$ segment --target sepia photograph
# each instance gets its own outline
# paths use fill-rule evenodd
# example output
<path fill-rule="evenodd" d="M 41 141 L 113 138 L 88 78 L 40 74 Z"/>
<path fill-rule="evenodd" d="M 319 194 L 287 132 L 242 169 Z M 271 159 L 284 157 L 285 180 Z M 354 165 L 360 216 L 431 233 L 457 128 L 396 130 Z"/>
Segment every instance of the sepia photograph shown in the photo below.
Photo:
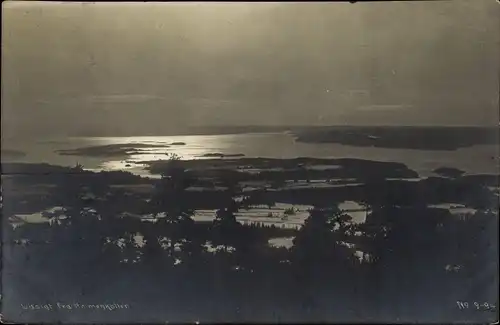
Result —
<path fill-rule="evenodd" d="M 498 239 L 500 156 L 499 138 L 500 4 L 496 0 L 271 2 L 105 2 L 19 1 L 2 1 L 1 96 L 1 253 L 0 319 L 6 323 L 109 324 L 113 323 L 188 324 L 219 323 L 498 323 L 499 254 Z"/>

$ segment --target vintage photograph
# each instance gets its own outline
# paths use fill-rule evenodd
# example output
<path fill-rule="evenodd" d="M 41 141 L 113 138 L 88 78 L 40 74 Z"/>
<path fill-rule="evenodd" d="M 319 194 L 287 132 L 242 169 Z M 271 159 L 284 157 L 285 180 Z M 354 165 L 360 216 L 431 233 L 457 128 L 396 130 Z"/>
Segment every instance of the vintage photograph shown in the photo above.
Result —
<path fill-rule="evenodd" d="M 7 323 L 111 323 L 411 323 L 493 323 L 498 321 L 499 99 L 499 2 L 492 0 L 456 0 L 448 1 L 266 2 L 80 2 L 2 1 L 1 132 L 1 318 Z"/>

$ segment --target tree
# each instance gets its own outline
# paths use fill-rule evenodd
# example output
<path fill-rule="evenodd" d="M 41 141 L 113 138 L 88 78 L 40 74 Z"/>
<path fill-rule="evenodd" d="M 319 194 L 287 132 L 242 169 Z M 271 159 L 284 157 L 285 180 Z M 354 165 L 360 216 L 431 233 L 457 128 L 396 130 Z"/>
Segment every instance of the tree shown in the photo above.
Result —
<path fill-rule="evenodd" d="M 166 168 L 162 171 L 161 178 L 156 184 L 149 206 L 150 212 L 158 218 L 156 225 L 148 230 L 144 235 L 146 241 L 145 250 L 145 259 L 154 260 L 158 258 L 167 257 L 173 264 L 180 255 L 178 252 L 183 250 L 183 256 L 196 255 L 201 249 L 202 242 L 194 236 L 194 222 L 191 217 L 195 211 L 191 204 L 187 195 L 186 189 L 193 184 L 195 180 L 191 173 L 185 169 L 179 157 L 173 154 L 167 163 Z M 162 254 L 165 249 L 166 254 Z"/>
<path fill-rule="evenodd" d="M 292 252 L 294 261 L 303 267 L 310 268 L 315 272 L 322 268 L 327 269 L 334 267 L 340 269 L 355 262 L 354 250 L 345 244 L 351 237 L 353 232 L 350 223 L 351 217 L 340 210 L 337 207 L 321 209 L 317 208 L 312 209 L 309 216 L 293 241 L 294 245 Z"/>
<path fill-rule="evenodd" d="M 239 232 L 241 228 L 241 224 L 236 220 L 234 213 L 230 208 L 222 208 L 216 211 L 216 217 L 212 225 L 212 243 L 216 246 L 220 245 L 224 247 L 223 249 L 227 254 L 228 250 L 228 247 L 234 247 L 236 242 L 238 238 Z"/>
<path fill-rule="evenodd" d="M 351 218 L 336 207 L 331 208 L 315 208 L 311 210 L 309 216 L 293 241 L 290 260 L 293 274 L 297 284 L 296 292 L 301 292 L 297 298 L 304 304 L 304 308 L 311 309 L 316 307 L 315 301 L 318 291 L 327 288 L 338 291 L 341 295 L 340 290 L 353 290 L 358 287 L 356 283 L 349 283 L 356 275 L 355 271 L 358 262 L 354 254 L 355 250 L 348 244 L 352 231 L 349 222 Z M 342 296 L 345 302 L 353 296 L 347 293 Z"/>
<path fill-rule="evenodd" d="M 429 296 L 431 292 L 447 292 L 444 286 L 438 291 L 435 286 L 445 284 L 446 251 L 445 246 L 450 234 L 446 229 L 446 225 L 453 219 L 449 211 L 418 206 L 412 207 L 392 207 L 388 205 L 383 207 L 377 207 L 368 215 L 366 223 L 361 225 L 364 235 L 364 240 L 361 249 L 371 256 L 370 264 L 366 265 L 366 283 L 376 302 L 382 295 L 395 299 L 390 303 L 396 303 L 404 297 L 410 302 L 408 306 L 419 306 L 419 301 Z M 438 303 L 442 303 L 441 298 L 435 293 L 432 298 Z"/>
<path fill-rule="evenodd" d="M 498 284 L 498 265 L 491 256 L 498 256 L 498 212 L 485 211 L 478 211 L 478 212 L 456 218 L 452 218 L 442 226 L 442 232 L 443 239 L 442 252 L 442 265 L 447 269 L 450 290 L 448 292 L 454 291 L 456 295 L 464 298 L 481 297 L 476 299 L 480 299 L 486 301 L 493 301 L 496 299 L 494 289 Z"/>

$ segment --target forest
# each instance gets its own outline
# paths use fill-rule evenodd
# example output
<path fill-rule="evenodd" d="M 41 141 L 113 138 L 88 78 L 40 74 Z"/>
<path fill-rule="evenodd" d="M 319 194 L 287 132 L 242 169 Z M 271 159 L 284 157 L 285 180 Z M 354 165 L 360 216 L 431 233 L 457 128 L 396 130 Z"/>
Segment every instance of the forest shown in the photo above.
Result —
<path fill-rule="evenodd" d="M 16 303 L 14 297 L 34 297 L 33 274 L 42 279 L 46 287 L 38 292 L 41 300 L 64 297 L 81 303 L 120 300 L 132 306 L 125 319 L 179 322 L 199 321 L 210 322 L 278 321 L 283 322 L 320 321 L 441 321 L 485 319 L 484 312 L 493 320 L 496 313 L 498 278 L 498 266 L 493 257 L 498 255 L 498 197 L 491 188 L 493 177 L 463 175 L 459 173 L 412 182 L 366 177 L 360 185 L 349 187 L 289 189 L 268 188 L 245 191 L 233 173 L 218 173 L 203 181 L 226 185 L 220 190 L 188 191 L 191 186 L 200 183 L 200 174 L 187 167 L 190 163 L 174 158 L 162 164 L 160 179 L 146 179 L 123 172 L 89 172 L 78 166 L 71 168 L 46 165 L 34 166 L 22 165 L 34 172 L 2 176 L 3 206 L 4 305 Z M 289 228 L 259 223 L 240 223 L 236 216 L 238 212 L 260 204 L 272 206 L 277 202 L 313 205 L 302 227 Z M 360 202 L 368 211 L 364 223 L 353 223 L 350 215 L 338 206 L 346 198 Z M 50 207 L 59 207 L 42 213 L 45 223 L 12 222 L 16 214 L 45 210 Z M 461 203 L 473 208 L 472 212 L 457 214 L 434 205 L 442 202 Z M 214 221 L 194 222 L 196 209 L 216 209 Z M 290 247 L 276 247 L 269 244 L 271 238 L 294 238 Z M 461 310 L 456 301 L 481 302 L 481 310 Z M 130 191 L 143 185 L 150 186 L 148 191 Z M 13 294 L 8 283 L 18 283 Z M 114 322 L 118 316 L 107 313 L 107 317 Z M 292 207 L 284 213 L 292 216 L 295 212 Z M 268 182 L 274 175 L 260 176 Z"/>

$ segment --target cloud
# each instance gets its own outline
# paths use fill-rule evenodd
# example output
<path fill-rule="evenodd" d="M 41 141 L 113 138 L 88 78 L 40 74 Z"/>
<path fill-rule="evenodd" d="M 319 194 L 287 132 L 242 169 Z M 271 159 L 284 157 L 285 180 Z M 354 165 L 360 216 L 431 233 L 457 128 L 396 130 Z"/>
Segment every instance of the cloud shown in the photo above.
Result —
<path fill-rule="evenodd" d="M 371 94 L 369 90 L 357 89 L 350 89 L 352 90 L 348 90 L 347 94 L 352 97 L 358 96 L 363 97 L 369 97 Z"/>
<path fill-rule="evenodd" d="M 186 99 L 186 103 L 195 107 L 203 108 L 207 108 L 220 107 L 225 106 L 225 107 L 239 104 L 239 101 L 228 99 L 203 98 L 192 98 L 187 100 Z"/>
<path fill-rule="evenodd" d="M 58 103 L 65 103 L 69 104 L 76 103 L 104 104 L 125 103 L 142 103 L 150 101 L 166 100 L 164 99 L 166 98 L 158 96 L 142 94 L 116 94 L 114 95 L 98 95 L 81 97 L 71 98 L 61 98 L 53 100 L 42 99 L 36 100 L 36 104 L 48 105 Z"/>
<path fill-rule="evenodd" d="M 120 94 L 118 95 L 107 95 L 91 96 L 84 99 L 88 102 L 95 103 L 134 103 L 150 101 L 155 100 L 164 100 L 164 98 L 159 96 L 140 94 Z"/>
<path fill-rule="evenodd" d="M 36 103 L 39 104 L 45 104 L 49 105 L 47 104 L 52 104 L 52 101 L 48 100 L 40 99 L 42 100 L 36 100 Z"/>
<path fill-rule="evenodd" d="M 358 111 L 395 111 L 411 109 L 413 107 L 412 105 L 400 104 L 393 104 L 389 105 L 370 105 L 362 106 L 357 108 Z"/>

